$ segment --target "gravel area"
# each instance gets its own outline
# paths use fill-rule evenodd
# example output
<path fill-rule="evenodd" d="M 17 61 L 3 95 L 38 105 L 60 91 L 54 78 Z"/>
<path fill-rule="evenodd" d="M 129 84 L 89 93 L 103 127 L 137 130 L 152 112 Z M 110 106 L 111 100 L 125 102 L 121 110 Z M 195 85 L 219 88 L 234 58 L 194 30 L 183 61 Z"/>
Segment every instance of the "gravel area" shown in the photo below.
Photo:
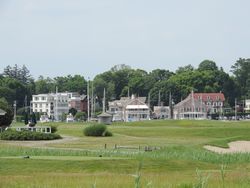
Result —
<path fill-rule="evenodd" d="M 80 139 L 81 138 L 70 136 L 64 136 L 66 135 L 62 136 L 62 139 L 53 140 L 39 141 L 3 141 L 4 143 L 17 146 L 23 146 L 30 147 L 41 148 L 41 147 L 45 148 L 49 148 L 49 144 L 54 144 L 67 143 L 75 141 Z"/>

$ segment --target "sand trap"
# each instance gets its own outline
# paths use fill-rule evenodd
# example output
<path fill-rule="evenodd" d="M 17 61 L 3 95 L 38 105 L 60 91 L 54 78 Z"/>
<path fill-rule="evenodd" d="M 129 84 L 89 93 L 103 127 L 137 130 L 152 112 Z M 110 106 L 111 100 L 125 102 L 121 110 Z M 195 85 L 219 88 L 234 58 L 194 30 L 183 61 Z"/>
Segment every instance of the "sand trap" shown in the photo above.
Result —
<path fill-rule="evenodd" d="M 234 141 L 236 142 L 231 142 L 227 145 L 229 145 L 229 148 L 222 148 L 213 146 L 209 146 L 209 145 L 204 146 L 205 149 L 218 153 L 222 154 L 231 153 L 250 153 L 250 141 Z"/>

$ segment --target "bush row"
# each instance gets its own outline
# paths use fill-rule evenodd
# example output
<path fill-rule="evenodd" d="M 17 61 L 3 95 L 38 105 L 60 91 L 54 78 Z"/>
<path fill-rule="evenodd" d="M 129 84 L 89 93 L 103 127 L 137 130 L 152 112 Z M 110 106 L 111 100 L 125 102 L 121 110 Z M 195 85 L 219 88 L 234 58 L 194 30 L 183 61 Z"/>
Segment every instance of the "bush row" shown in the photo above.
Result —
<path fill-rule="evenodd" d="M 90 126 L 89 126 L 84 129 L 84 135 L 87 136 L 106 136 L 104 137 L 108 136 L 112 136 L 112 133 L 108 131 L 106 125 L 102 124 L 95 124 Z"/>
<path fill-rule="evenodd" d="M 61 136 L 57 134 L 52 133 L 50 134 L 38 132 L 24 131 L 9 130 L 2 132 L 0 135 L 0 139 L 3 140 L 48 140 L 61 139 Z"/>

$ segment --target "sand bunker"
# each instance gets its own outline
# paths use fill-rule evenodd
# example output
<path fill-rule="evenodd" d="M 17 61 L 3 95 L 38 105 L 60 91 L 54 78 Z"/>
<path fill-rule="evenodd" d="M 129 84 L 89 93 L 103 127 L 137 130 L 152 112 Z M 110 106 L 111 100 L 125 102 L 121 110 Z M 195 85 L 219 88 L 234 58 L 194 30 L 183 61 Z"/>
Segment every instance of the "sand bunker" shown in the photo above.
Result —
<path fill-rule="evenodd" d="M 209 145 L 204 146 L 205 149 L 218 153 L 222 154 L 231 153 L 250 153 L 250 141 L 234 141 L 236 142 L 231 142 L 227 145 L 229 145 L 229 148 L 222 148 L 213 146 L 209 146 Z"/>

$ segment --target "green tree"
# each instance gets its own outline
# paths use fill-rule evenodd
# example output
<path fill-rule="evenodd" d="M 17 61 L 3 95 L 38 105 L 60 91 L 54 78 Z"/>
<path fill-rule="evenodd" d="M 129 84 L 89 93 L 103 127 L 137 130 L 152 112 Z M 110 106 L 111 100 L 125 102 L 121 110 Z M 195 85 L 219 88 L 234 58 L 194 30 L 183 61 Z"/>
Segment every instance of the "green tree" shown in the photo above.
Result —
<path fill-rule="evenodd" d="M 149 92 L 147 87 L 146 86 L 146 77 L 148 76 L 147 72 L 143 70 L 137 69 L 132 71 L 127 84 L 130 90 L 131 95 L 132 94 L 135 94 L 141 96 L 147 96 L 148 92 Z"/>
<path fill-rule="evenodd" d="M 94 91 L 94 92 L 98 99 L 97 101 L 100 103 L 101 103 L 103 98 L 103 92 L 105 87 L 106 91 L 106 100 L 109 101 L 115 99 L 116 96 L 115 91 L 115 83 L 114 83 L 111 71 L 107 71 L 109 72 L 105 72 L 96 76 L 93 81 Z M 92 85 L 91 83 L 90 85 Z"/>
<path fill-rule="evenodd" d="M 218 68 L 215 62 L 210 60 L 206 60 L 202 61 L 199 65 L 198 70 L 201 71 L 214 71 L 218 70 Z"/>
<path fill-rule="evenodd" d="M 55 87 L 56 89 L 55 85 L 56 85 L 54 80 L 48 77 L 46 78 L 42 77 L 44 76 L 39 76 L 38 80 L 36 81 L 35 82 L 35 93 L 38 94 L 46 93 L 55 92 Z"/>
<path fill-rule="evenodd" d="M 5 115 L 1 116 L 0 117 L 0 127 L 3 128 L 7 127 L 8 126 L 12 123 L 13 117 L 14 115 L 12 109 L 4 98 L 0 98 L 0 109 L 4 110 L 6 113 Z"/>
<path fill-rule="evenodd" d="M 31 123 L 34 127 L 36 125 L 37 121 L 37 119 L 35 113 L 33 112 L 31 116 Z"/>
<path fill-rule="evenodd" d="M 24 64 L 22 67 L 19 67 L 16 63 L 13 67 L 9 66 L 5 67 L 4 70 L 3 75 L 6 77 L 12 78 L 17 80 L 21 82 L 26 84 L 32 81 L 33 79 L 30 74 L 30 72 Z"/>
<path fill-rule="evenodd" d="M 115 72 L 123 70 L 130 70 L 131 68 L 131 67 L 125 64 L 120 64 L 113 66 L 110 70 L 111 72 Z"/>
<path fill-rule="evenodd" d="M 29 92 L 26 85 L 21 82 L 20 81 L 13 78 L 6 77 L 2 79 L 1 78 L 1 83 L 0 83 L 2 87 L 8 90 L 10 95 L 6 95 L 8 100 L 10 104 L 14 104 L 13 103 L 15 99 L 17 102 L 17 107 L 23 107 L 25 103 L 25 97 Z M 5 92 L 7 92 L 6 90 Z"/>
<path fill-rule="evenodd" d="M 29 113 L 25 112 L 24 123 L 26 125 L 30 124 L 29 123 L 29 119 L 28 114 Z"/>
<path fill-rule="evenodd" d="M 195 69 L 190 63 L 189 65 L 181 67 L 180 67 L 176 70 L 176 74 L 179 74 L 185 72 L 190 72 L 194 70 Z"/>
<path fill-rule="evenodd" d="M 16 93 L 14 89 L 10 89 L 9 87 L 4 86 L 0 86 L 0 98 L 4 98 L 8 101 L 7 102 L 11 104 L 14 100 L 15 98 L 15 93 Z"/>
<path fill-rule="evenodd" d="M 77 112 L 75 116 L 75 119 L 80 120 L 86 120 L 87 118 L 87 114 L 84 112 Z"/>
<path fill-rule="evenodd" d="M 76 115 L 77 111 L 75 108 L 70 108 L 69 110 L 69 114 L 70 112 L 74 117 Z"/>
<path fill-rule="evenodd" d="M 232 66 L 232 70 L 231 70 L 235 77 L 235 79 L 237 83 L 240 88 L 241 95 L 244 97 L 250 97 L 250 59 L 247 59 L 241 58 Z"/>
<path fill-rule="evenodd" d="M 79 75 L 75 75 L 73 76 L 69 75 L 65 77 L 58 77 L 54 78 L 55 82 L 58 87 L 58 91 L 61 92 L 69 91 L 70 92 L 77 92 L 81 94 L 86 93 L 87 89 L 87 82 L 84 78 L 84 77 Z"/>

